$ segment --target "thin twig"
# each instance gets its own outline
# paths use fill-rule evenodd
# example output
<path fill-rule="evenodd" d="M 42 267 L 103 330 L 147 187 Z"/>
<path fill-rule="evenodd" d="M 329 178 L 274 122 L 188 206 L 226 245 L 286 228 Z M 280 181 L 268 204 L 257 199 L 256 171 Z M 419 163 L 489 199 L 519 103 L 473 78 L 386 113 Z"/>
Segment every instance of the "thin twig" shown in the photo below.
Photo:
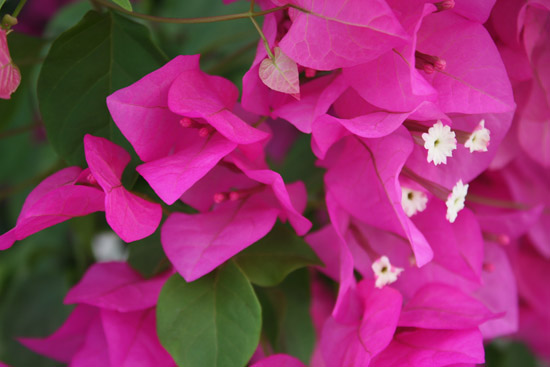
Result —
<path fill-rule="evenodd" d="M 191 18 L 181 18 L 163 17 L 150 15 L 126 10 L 106 0 L 93 0 L 105 7 L 112 9 L 130 16 L 155 22 L 181 24 L 192 24 L 209 23 L 233 20 L 262 16 L 268 14 L 289 8 L 290 7 L 296 7 L 291 4 L 277 7 L 263 11 L 255 12 L 249 12 L 225 15 Z"/>
<path fill-rule="evenodd" d="M 14 136 L 23 133 L 31 131 L 42 126 L 40 123 L 34 123 L 32 124 L 31 124 L 1 132 L 0 133 L 0 140 L 6 138 Z"/>

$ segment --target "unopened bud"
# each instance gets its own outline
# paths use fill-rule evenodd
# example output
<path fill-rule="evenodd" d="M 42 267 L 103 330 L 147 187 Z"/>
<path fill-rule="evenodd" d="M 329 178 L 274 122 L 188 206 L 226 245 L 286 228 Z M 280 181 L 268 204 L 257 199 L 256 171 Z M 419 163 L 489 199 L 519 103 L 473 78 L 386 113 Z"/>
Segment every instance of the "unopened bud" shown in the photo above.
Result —
<path fill-rule="evenodd" d="M 2 19 L 2 25 L 6 28 L 10 28 L 15 25 L 19 23 L 18 22 L 17 18 L 16 18 L 9 14 L 5 14 L 3 18 Z"/>
<path fill-rule="evenodd" d="M 203 137 L 207 137 L 210 135 L 214 132 L 214 130 L 211 126 L 207 126 L 199 129 L 199 136 L 205 138 Z"/>
<path fill-rule="evenodd" d="M 193 120 L 187 117 L 183 117 L 180 121 L 180 125 L 185 128 L 188 128 L 193 126 Z"/>
<path fill-rule="evenodd" d="M 435 7 L 436 5 L 437 11 L 435 12 L 439 12 L 447 10 L 453 9 L 455 5 L 455 1 L 453 0 L 445 0 L 443 1 L 434 3 Z"/>
<path fill-rule="evenodd" d="M 233 191 L 229 193 L 229 200 L 232 201 L 236 201 L 242 198 L 243 194 L 238 191 Z"/>
<path fill-rule="evenodd" d="M 444 71 L 446 67 L 446 61 L 436 56 L 434 56 L 417 51 L 415 51 L 415 67 L 418 69 L 423 70 L 427 73 L 430 74 L 436 71 Z"/>
<path fill-rule="evenodd" d="M 97 180 L 95 178 L 92 173 L 89 173 L 86 178 L 86 179 L 91 185 L 95 185 L 97 184 Z"/>
<path fill-rule="evenodd" d="M 305 74 L 306 78 L 311 78 L 315 77 L 317 71 L 315 69 L 307 68 L 305 70 Z"/>
<path fill-rule="evenodd" d="M 495 265 L 492 263 L 484 263 L 483 266 L 483 270 L 487 272 L 492 273 L 495 269 Z"/>
<path fill-rule="evenodd" d="M 219 204 L 227 200 L 228 198 L 227 194 L 222 192 L 218 192 L 220 193 L 215 193 L 213 199 L 215 203 Z"/>

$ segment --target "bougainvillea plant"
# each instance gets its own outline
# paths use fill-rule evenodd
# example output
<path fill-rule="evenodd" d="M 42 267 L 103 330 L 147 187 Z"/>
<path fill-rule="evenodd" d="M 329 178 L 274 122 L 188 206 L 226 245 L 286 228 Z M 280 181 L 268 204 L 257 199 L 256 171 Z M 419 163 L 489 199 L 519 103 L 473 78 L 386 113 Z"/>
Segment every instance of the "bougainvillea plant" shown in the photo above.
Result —
<path fill-rule="evenodd" d="M 550 4 L 548 0 L 187 0 L 0 1 L 0 154 L 0 366 L 223 367 L 336 367 L 543 366 L 550 362 Z"/>

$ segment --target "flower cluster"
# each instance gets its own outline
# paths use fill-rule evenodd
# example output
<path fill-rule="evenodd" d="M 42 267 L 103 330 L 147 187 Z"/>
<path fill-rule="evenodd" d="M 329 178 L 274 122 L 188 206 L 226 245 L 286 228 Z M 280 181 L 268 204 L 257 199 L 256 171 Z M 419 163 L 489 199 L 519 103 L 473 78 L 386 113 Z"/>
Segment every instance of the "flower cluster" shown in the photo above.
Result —
<path fill-rule="evenodd" d="M 101 136 L 85 135 L 83 145 L 88 168 L 67 167 L 42 181 L 26 199 L 15 228 L 0 237 L 0 249 L 6 250 L 19 240 L 70 218 L 105 210 L 106 221 L 124 242 L 131 242 L 148 237 L 160 227 L 162 246 L 171 270 L 145 281 L 123 263 L 94 264 L 66 297 L 66 302 L 79 304 L 64 325 L 47 339 L 21 339 L 22 343 L 33 350 L 71 365 L 140 366 L 172 367 L 181 362 L 162 347 L 156 333 L 155 308 L 160 289 L 173 272 L 192 284 L 270 233 L 278 220 L 289 223 L 297 236 L 302 236 L 324 265 L 311 266 L 311 314 L 317 337 L 313 354 L 307 365 L 312 367 L 473 366 L 484 362 L 483 341 L 509 335 L 527 342 L 543 358 L 550 358 L 548 333 L 550 296 L 546 282 L 550 274 L 550 139 L 550 3 L 534 0 L 469 1 L 377 0 L 264 0 L 255 2 L 266 12 L 254 61 L 243 78 L 242 94 L 229 80 L 200 70 L 199 55 L 179 56 L 134 83 L 109 95 L 106 102 L 112 118 L 141 161 L 136 170 L 152 190 L 148 196 L 122 185 L 122 175 L 131 158 L 126 150 Z M 288 140 L 308 133 L 317 166 L 323 169 L 323 187 L 320 201 L 307 192 L 303 182 L 285 182 L 269 163 L 287 154 Z M 253 367 L 305 367 L 303 361 L 259 347 L 249 363 Z M 9 53 L 4 52 L 6 69 L 14 79 Z M 3 78 L 0 85 L 9 97 L 11 80 Z M 0 31 L 0 47 L 5 51 L 5 31 Z M 337 294 L 327 284 L 327 278 L 337 284 Z M 280 132 L 292 125 L 293 135 Z"/>

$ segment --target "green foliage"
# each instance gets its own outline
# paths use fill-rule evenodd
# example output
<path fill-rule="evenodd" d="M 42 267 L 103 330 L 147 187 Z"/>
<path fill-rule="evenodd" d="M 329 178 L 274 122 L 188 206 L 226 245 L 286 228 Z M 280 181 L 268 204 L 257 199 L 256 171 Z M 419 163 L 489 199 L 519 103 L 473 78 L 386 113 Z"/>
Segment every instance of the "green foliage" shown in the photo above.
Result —
<path fill-rule="evenodd" d="M 259 302 L 250 283 L 238 267 L 232 261 L 227 264 L 194 282 L 188 283 L 177 274 L 171 277 L 164 286 L 158 300 L 157 311 L 157 329 L 160 341 L 173 357 L 178 365 L 182 367 L 243 367 L 254 352 L 259 340 L 261 325 L 261 311 Z"/>
<path fill-rule="evenodd" d="M 46 367 L 59 366 L 60 364 L 44 357 L 33 353 L 18 343 L 15 337 L 44 337 L 56 330 L 64 322 L 72 307 L 63 305 L 62 301 L 70 286 L 80 275 L 76 273 L 73 264 L 73 248 L 71 242 L 66 240 L 65 236 L 69 223 L 64 223 L 57 226 L 47 229 L 20 242 L 8 251 L 0 253 L 0 326 L 0 359 L 14 367 Z"/>
<path fill-rule="evenodd" d="M 161 66 L 167 61 L 151 40 L 147 28 L 115 13 L 109 12 L 101 14 L 90 10 L 77 25 L 63 33 L 54 42 L 44 62 L 38 83 L 38 96 L 39 104 L 50 142 L 59 155 L 69 163 L 80 165 L 84 163 L 83 138 L 86 133 L 106 137 L 132 151 L 111 118 L 105 102 L 106 97 L 114 91 L 127 86 Z"/>
<path fill-rule="evenodd" d="M 486 367 L 535 367 L 538 365 L 536 360 L 531 352 L 523 343 L 517 342 L 512 342 L 501 340 L 495 340 L 485 348 L 486 356 Z"/>
<path fill-rule="evenodd" d="M 129 11 L 133 11 L 132 6 L 129 0 L 112 0 L 114 3 Z"/>
<path fill-rule="evenodd" d="M 14 125 L 29 124 L 33 123 L 33 117 L 32 92 L 35 85 L 35 81 L 33 75 L 33 67 L 39 64 L 40 52 L 45 43 L 43 40 L 20 33 L 12 32 L 7 37 L 11 58 L 20 70 L 22 77 L 21 83 L 17 90 L 14 92 L 9 100 L 0 99 L 0 130 Z"/>
<path fill-rule="evenodd" d="M 133 242 L 127 245 L 129 252 L 128 262 L 132 267 L 140 272 L 144 277 L 149 278 L 167 268 L 170 264 L 164 253 L 160 240 L 160 226 L 153 235 L 138 241 Z"/>
<path fill-rule="evenodd" d="M 221 75 L 240 85 L 244 74 L 252 64 L 259 38 L 257 32 L 248 18 L 223 22 L 199 24 L 156 24 L 156 34 L 161 46 L 171 58 L 181 54 L 201 54 L 201 68 L 210 73 Z M 210 16 L 248 12 L 250 4 L 246 1 L 239 1 L 229 4 L 225 4 L 221 1 L 164 0 L 153 12 L 155 15 L 169 17 L 180 17 L 185 18 Z M 261 22 L 261 18 L 256 19 Z"/>
<path fill-rule="evenodd" d="M 309 274 L 307 269 L 301 269 L 290 274 L 278 287 L 264 288 L 257 288 L 257 293 L 262 305 L 263 315 L 263 333 L 273 348 L 275 353 L 284 353 L 292 355 L 300 359 L 303 363 L 308 364 L 315 344 L 315 334 L 309 310 L 310 304 L 310 297 Z"/>
<path fill-rule="evenodd" d="M 311 248 L 305 242 L 301 237 L 297 236 L 293 230 L 287 225 L 277 223 L 271 232 L 259 241 L 238 254 L 235 259 L 237 263 L 252 283 L 265 287 L 277 285 L 289 274 L 294 270 L 305 267 L 309 265 L 323 265 Z"/>

